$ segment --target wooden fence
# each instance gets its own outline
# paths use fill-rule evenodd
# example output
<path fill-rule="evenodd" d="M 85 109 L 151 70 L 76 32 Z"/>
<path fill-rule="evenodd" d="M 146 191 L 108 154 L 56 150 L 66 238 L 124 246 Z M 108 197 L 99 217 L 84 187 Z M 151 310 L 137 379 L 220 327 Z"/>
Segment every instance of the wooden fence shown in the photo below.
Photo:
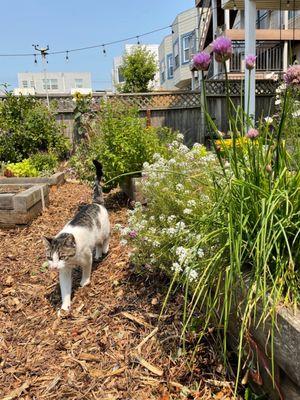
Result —
<path fill-rule="evenodd" d="M 93 93 L 92 108 L 95 111 L 100 109 L 101 101 L 106 100 L 112 102 L 121 102 L 129 106 L 135 106 L 139 109 L 141 117 L 149 116 L 152 126 L 167 126 L 184 134 L 186 143 L 190 144 L 196 141 L 204 144 L 207 135 L 201 114 L 201 96 L 200 92 L 194 91 L 173 91 L 167 92 L 160 92 L 129 94 L 115 94 Z M 206 83 L 207 100 L 209 113 L 221 131 L 226 131 L 228 127 L 228 122 L 226 118 L 226 88 L 224 80 L 208 80 Z M 256 118 L 269 115 L 274 109 L 274 104 L 275 90 L 279 83 L 269 80 L 257 80 L 256 85 Z M 72 141 L 74 137 L 73 114 L 75 104 L 70 95 L 50 95 L 50 101 L 55 102 L 57 109 L 57 119 L 66 126 L 65 133 Z M 243 96 L 244 82 L 239 80 L 229 82 L 229 90 L 230 96 L 234 104 L 239 104 Z M 45 96 L 41 95 L 36 97 L 46 101 Z"/>

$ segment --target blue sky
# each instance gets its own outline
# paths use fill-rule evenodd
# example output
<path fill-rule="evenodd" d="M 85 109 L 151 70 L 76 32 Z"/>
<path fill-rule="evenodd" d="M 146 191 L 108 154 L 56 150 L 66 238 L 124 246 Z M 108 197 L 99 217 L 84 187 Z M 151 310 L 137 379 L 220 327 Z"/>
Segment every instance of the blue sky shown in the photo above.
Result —
<path fill-rule="evenodd" d="M 177 14 L 189 8 L 194 7 L 195 1 L 191 0 L 87 0 L 12 0 L 1 2 L 1 39 L 0 54 L 23 53 L 33 53 L 32 44 L 49 45 L 52 51 L 62 50 L 87 46 L 120 39 L 146 32 L 171 24 Z M 65 60 L 65 54 L 48 56 L 47 71 L 87 71 L 92 73 L 93 87 L 97 89 L 111 88 L 111 72 L 113 57 L 122 54 L 124 49 L 124 44 L 117 44 L 107 48 L 107 55 L 103 56 L 101 48 L 70 54 L 68 64 Z M 33 57 L 0 57 L 0 83 L 8 83 L 13 87 L 17 86 L 17 73 L 30 71 L 37 72 L 42 70 L 41 62 L 35 65 Z M 170 33 L 170 30 L 165 30 L 141 39 L 142 43 L 159 43 L 164 36 Z"/>

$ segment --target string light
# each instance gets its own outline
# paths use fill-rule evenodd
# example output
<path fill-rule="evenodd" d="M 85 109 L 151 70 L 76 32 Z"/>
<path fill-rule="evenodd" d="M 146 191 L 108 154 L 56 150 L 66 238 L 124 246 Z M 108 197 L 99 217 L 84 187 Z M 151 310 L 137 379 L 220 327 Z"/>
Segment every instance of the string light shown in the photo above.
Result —
<path fill-rule="evenodd" d="M 48 52 L 49 46 L 45 50 L 45 57 L 51 55 L 66 54 L 66 61 L 69 57 L 69 53 L 99 48 L 103 47 L 103 54 L 106 54 L 106 50 L 105 47 L 112 45 L 130 41 L 134 39 L 138 39 L 138 44 L 140 44 L 140 38 L 146 36 L 171 28 L 173 34 L 175 33 L 173 27 L 174 26 L 184 22 L 192 19 L 194 17 L 189 17 L 176 22 L 171 25 L 167 25 L 167 26 L 156 29 L 137 35 L 113 41 L 101 44 L 99 44 L 83 47 L 66 50 Z M 0 54 L 0 57 L 26 57 L 28 56 L 35 57 L 36 53 L 13 53 L 11 54 Z M 211 11 L 219 7 L 215 7 L 210 9 Z"/>
<path fill-rule="evenodd" d="M 136 37 L 137 41 L 137 45 L 141 45 L 140 44 L 139 36 Z"/>
<path fill-rule="evenodd" d="M 67 49 L 66 53 L 66 57 L 65 58 L 67 63 L 69 61 L 69 57 L 68 53 L 69 53 Z"/>
<path fill-rule="evenodd" d="M 36 54 L 34 54 L 34 63 L 37 64 L 38 63 Z"/>

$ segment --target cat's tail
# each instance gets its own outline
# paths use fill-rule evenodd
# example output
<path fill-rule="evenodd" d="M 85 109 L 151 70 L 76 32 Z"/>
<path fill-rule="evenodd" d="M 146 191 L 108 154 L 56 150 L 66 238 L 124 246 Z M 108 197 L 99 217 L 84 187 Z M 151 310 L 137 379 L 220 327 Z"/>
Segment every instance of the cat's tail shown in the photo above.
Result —
<path fill-rule="evenodd" d="M 93 160 L 93 163 L 95 167 L 96 171 L 96 176 L 94 181 L 93 190 L 93 203 L 95 203 L 103 205 L 104 203 L 103 190 L 102 192 L 101 182 L 100 184 L 103 174 L 102 164 L 98 161 L 97 160 Z"/>

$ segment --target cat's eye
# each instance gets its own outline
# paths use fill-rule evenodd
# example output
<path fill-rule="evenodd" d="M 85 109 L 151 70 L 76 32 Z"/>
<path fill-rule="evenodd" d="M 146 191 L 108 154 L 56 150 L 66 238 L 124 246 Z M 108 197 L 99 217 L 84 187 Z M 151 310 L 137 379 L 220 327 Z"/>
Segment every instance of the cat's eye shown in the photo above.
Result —
<path fill-rule="evenodd" d="M 70 257 L 69 256 L 65 255 L 60 255 L 60 257 L 58 257 L 62 260 L 66 260 Z"/>

